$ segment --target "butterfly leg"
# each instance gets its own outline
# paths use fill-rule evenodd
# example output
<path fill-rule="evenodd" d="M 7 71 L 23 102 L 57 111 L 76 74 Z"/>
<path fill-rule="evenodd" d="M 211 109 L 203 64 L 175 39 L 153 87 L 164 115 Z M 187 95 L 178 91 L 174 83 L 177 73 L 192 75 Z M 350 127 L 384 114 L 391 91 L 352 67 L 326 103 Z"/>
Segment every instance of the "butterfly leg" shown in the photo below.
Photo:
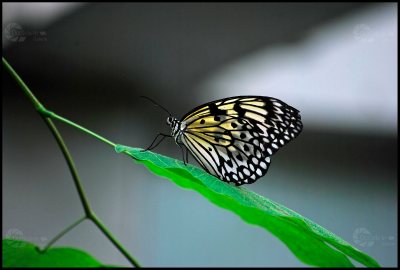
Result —
<path fill-rule="evenodd" d="M 190 162 L 189 161 L 188 159 L 189 157 L 189 153 L 188 155 L 189 151 L 186 147 L 186 163 Z"/>
<path fill-rule="evenodd" d="M 170 135 L 165 134 L 161 133 L 158 133 L 154 140 L 153 141 L 150 146 L 143 150 L 141 151 L 143 152 L 153 149 L 159 145 L 165 138 L 166 137 L 173 137 Z M 159 142 L 157 143 L 153 146 L 153 145 L 156 141 L 159 136 L 163 136 Z"/>
<path fill-rule="evenodd" d="M 182 158 L 185 166 L 187 166 L 187 160 L 186 162 L 185 157 L 184 150 L 181 144 L 178 144 L 181 149 L 182 153 Z"/>

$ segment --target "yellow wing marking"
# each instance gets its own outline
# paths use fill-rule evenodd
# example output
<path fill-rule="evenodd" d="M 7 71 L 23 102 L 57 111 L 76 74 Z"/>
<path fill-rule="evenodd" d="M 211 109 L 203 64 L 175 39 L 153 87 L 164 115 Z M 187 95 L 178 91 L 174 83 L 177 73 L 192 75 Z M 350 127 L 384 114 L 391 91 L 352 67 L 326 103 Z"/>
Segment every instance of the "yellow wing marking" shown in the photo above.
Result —
<path fill-rule="evenodd" d="M 261 116 L 258 114 L 247 111 L 244 116 L 246 117 L 244 118 L 249 118 L 259 122 L 264 123 L 265 119 L 265 117 Z"/>
<path fill-rule="evenodd" d="M 265 106 L 265 102 L 261 101 L 253 100 L 255 101 L 251 101 L 247 102 L 249 101 L 244 101 L 243 104 L 248 104 L 250 105 L 262 107 Z"/>
<path fill-rule="evenodd" d="M 265 109 L 258 107 L 250 105 L 243 105 L 242 103 L 241 108 L 246 109 L 246 110 L 255 112 L 260 114 L 265 115 L 267 114 L 267 111 Z"/>
<path fill-rule="evenodd" d="M 204 106 L 200 108 L 186 116 L 183 120 L 187 120 L 193 117 L 199 117 L 205 115 L 210 114 L 210 112 L 208 108 L 208 106 Z"/>

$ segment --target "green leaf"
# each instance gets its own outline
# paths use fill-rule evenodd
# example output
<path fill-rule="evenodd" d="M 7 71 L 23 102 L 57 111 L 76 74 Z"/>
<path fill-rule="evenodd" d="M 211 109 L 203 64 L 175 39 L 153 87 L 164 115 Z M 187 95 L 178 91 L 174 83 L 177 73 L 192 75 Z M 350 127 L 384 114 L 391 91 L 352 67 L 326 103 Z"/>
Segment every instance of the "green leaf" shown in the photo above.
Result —
<path fill-rule="evenodd" d="M 148 151 L 143 152 L 138 148 L 131 148 L 126 146 L 116 145 L 116 151 L 130 155 L 138 163 L 144 164 L 149 170 L 158 175 L 169 179 L 180 187 L 197 191 L 214 204 L 231 211 L 239 216 L 248 223 L 263 227 L 282 241 L 293 253 L 299 260 L 308 265 L 324 267 L 354 267 L 349 257 L 368 267 L 379 267 L 379 265 L 373 258 L 362 252 L 331 232 L 297 213 L 281 205 L 242 187 L 237 187 L 224 182 L 209 174 L 197 167 L 190 165 L 186 166 L 180 161 Z"/>
<path fill-rule="evenodd" d="M 3 239 L 2 243 L 3 267 L 101 267 L 103 265 L 90 255 L 84 251 L 74 248 L 56 247 L 58 248 L 50 248 L 45 252 L 40 251 L 38 247 L 30 242 L 10 239 Z"/>

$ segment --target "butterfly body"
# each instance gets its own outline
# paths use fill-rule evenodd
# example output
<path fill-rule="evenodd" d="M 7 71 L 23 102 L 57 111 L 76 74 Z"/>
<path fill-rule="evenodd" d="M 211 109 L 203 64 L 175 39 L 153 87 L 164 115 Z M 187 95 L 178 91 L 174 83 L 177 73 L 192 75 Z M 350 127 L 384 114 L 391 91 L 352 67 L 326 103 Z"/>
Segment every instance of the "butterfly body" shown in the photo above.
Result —
<path fill-rule="evenodd" d="M 267 173 L 271 161 L 270 157 L 274 154 L 284 145 L 296 137 L 302 130 L 301 118 L 298 110 L 275 98 L 259 96 L 236 96 L 210 102 L 197 107 L 188 113 L 180 120 L 171 116 L 167 118 L 167 124 L 171 126 L 171 135 L 179 146 L 184 145 L 207 172 L 226 182 L 230 182 L 239 185 L 252 183 Z"/>
<path fill-rule="evenodd" d="M 176 143 L 179 144 L 181 143 L 181 137 L 185 127 L 185 123 L 183 123 L 176 118 L 171 116 L 167 118 L 167 124 L 171 126 L 171 135 L 175 140 Z"/>

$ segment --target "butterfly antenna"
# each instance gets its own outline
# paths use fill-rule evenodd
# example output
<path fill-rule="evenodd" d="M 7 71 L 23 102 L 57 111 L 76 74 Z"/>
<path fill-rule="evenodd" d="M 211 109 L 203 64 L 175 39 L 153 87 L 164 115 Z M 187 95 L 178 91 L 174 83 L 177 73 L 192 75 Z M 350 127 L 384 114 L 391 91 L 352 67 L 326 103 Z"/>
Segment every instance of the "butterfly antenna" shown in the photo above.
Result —
<path fill-rule="evenodd" d="M 169 116 L 173 116 L 172 115 L 167 109 L 156 102 L 148 97 L 144 96 L 141 96 L 139 97 L 144 98 L 148 100 L 154 104 L 156 106 L 161 108 L 169 114 Z"/>

